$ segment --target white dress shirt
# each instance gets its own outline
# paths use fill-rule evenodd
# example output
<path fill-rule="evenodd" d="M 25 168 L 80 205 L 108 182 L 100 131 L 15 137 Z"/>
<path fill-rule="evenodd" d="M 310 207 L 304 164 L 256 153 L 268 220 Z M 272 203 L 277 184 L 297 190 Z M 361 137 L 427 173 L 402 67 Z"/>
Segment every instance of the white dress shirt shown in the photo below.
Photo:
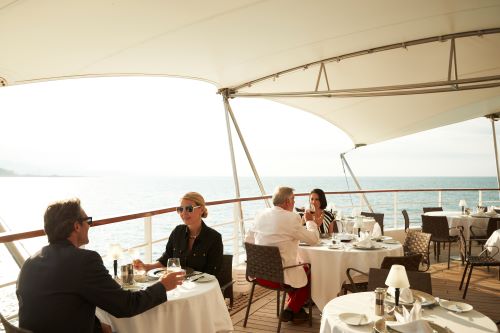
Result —
<path fill-rule="evenodd" d="M 299 241 L 302 241 L 312 245 L 319 243 L 319 234 L 317 226 L 313 221 L 306 221 L 306 228 L 303 227 L 300 216 L 292 212 L 286 210 L 280 207 L 274 206 L 274 207 L 266 209 L 256 215 L 253 226 L 248 231 L 246 235 L 245 241 L 259 245 L 276 246 L 279 248 L 284 267 L 299 264 L 299 259 L 297 254 Z M 295 288 L 299 288 L 307 285 L 307 276 L 303 268 L 300 266 L 284 270 L 284 277 L 285 283 Z"/>

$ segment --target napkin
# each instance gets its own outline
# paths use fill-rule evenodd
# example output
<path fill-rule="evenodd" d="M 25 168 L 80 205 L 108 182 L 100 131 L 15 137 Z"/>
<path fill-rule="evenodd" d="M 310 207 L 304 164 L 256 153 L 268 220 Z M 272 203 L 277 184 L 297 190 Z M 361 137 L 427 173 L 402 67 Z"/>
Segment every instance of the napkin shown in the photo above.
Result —
<path fill-rule="evenodd" d="M 376 222 L 373 226 L 373 227 L 371 235 L 373 237 L 378 237 L 382 236 L 382 232 L 379 224 L 377 223 Z"/>
<path fill-rule="evenodd" d="M 368 237 L 365 238 L 357 242 L 357 246 L 362 247 L 364 247 L 369 248 L 373 246 L 372 243 L 371 239 Z"/>
<path fill-rule="evenodd" d="M 398 331 L 398 332 L 407 333 L 431 333 L 435 331 L 431 328 L 431 327 L 427 321 L 421 319 L 407 323 L 388 324 L 388 326 Z"/>
<path fill-rule="evenodd" d="M 410 289 L 408 288 L 401 288 L 400 291 L 400 296 L 399 298 L 400 302 L 408 303 L 412 303 L 414 300 L 413 295 Z M 395 288 L 393 287 L 388 287 L 386 292 L 395 298 Z"/>

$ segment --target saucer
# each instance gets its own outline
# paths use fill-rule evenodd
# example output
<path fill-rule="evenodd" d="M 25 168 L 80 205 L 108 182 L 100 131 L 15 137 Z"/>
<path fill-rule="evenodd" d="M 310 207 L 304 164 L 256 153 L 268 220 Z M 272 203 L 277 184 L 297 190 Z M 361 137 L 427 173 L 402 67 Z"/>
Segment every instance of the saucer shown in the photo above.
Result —
<path fill-rule="evenodd" d="M 343 322 L 350 325 L 357 326 L 367 325 L 367 324 L 371 323 L 371 321 L 368 317 L 367 315 L 358 313 L 342 313 L 340 314 L 339 315 L 339 319 Z"/>

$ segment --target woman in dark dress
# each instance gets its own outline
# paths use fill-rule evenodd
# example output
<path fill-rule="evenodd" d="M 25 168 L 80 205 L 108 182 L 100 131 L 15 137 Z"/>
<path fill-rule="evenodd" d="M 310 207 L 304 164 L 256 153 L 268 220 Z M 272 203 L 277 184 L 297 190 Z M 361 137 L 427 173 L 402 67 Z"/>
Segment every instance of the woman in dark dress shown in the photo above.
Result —
<path fill-rule="evenodd" d="M 310 205 L 310 209 L 307 209 L 304 215 L 306 221 L 313 221 L 317 224 L 320 233 L 337 233 L 338 229 L 336 223 L 334 214 L 326 209 L 327 205 L 326 197 L 324 191 L 320 189 L 314 189 L 310 192 L 309 201 Z"/>
<path fill-rule="evenodd" d="M 145 264 L 140 260 L 134 260 L 134 266 L 139 269 L 142 268 L 147 271 L 156 268 L 166 267 L 169 258 L 179 258 L 182 268 L 188 267 L 198 271 L 214 275 L 218 274 L 221 267 L 223 255 L 223 245 L 220 233 L 209 227 L 203 222 L 202 218 L 206 218 L 208 214 L 204 199 L 198 192 L 187 192 L 181 199 L 180 205 L 176 210 L 184 223 L 176 227 L 172 232 L 167 243 L 165 251 L 156 263 Z"/>

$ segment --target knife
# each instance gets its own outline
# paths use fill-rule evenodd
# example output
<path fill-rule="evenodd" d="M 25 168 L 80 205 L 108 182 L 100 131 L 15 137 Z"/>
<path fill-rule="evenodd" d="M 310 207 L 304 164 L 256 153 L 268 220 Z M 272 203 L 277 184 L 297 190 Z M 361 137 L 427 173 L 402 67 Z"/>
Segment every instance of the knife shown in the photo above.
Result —
<path fill-rule="evenodd" d="M 190 281 L 193 282 L 194 282 L 202 278 L 203 277 L 204 277 L 203 273 L 202 275 Z"/>

